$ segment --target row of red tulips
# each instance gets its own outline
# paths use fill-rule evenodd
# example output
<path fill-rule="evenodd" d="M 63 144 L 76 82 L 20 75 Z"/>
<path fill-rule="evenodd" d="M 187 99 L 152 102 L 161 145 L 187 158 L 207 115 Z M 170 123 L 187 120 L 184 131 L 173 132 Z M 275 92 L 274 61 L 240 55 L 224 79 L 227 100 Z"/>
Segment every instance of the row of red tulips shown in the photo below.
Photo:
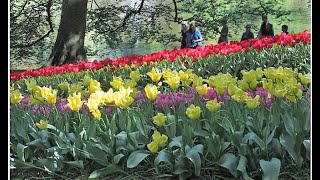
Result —
<path fill-rule="evenodd" d="M 83 70 L 92 69 L 100 69 L 109 66 L 111 72 L 115 68 L 120 66 L 123 67 L 127 65 L 135 64 L 140 66 L 144 64 L 149 64 L 152 62 L 156 62 L 164 60 L 176 61 L 181 59 L 185 56 L 193 57 L 193 61 L 197 61 L 199 58 L 203 58 L 210 55 L 215 54 L 219 54 L 224 55 L 239 52 L 241 51 L 246 52 L 251 48 L 258 50 L 265 48 L 272 48 L 275 43 L 284 46 L 288 45 L 293 46 L 298 43 L 310 44 L 310 31 L 304 31 L 296 34 L 283 34 L 270 37 L 264 37 L 256 39 L 252 39 L 240 42 L 236 41 L 233 41 L 228 44 L 226 43 L 221 43 L 216 45 L 212 44 L 194 49 L 179 49 L 175 48 L 171 50 L 165 50 L 154 53 L 147 54 L 143 55 L 137 55 L 135 54 L 126 56 L 112 60 L 108 58 L 100 61 L 96 60 L 92 62 L 82 61 L 76 64 L 65 64 L 61 66 L 57 67 L 51 66 L 35 70 L 29 69 L 23 72 L 15 72 L 10 74 L 10 80 L 15 81 L 20 79 L 29 77 L 50 76 L 56 74 L 63 74 L 69 72 L 78 72 Z"/>

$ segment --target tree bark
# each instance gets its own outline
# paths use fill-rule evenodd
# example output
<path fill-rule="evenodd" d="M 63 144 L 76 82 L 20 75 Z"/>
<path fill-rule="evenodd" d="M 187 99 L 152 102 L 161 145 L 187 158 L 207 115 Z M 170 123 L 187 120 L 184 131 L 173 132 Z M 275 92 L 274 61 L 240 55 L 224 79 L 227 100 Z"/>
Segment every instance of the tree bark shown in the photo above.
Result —
<path fill-rule="evenodd" d="M 63 0 L 61 18 L 57 36 L 55 43 L 48 61 L 47 66 L 57 66 L 68 63 L 75 63 L 81 60 L 86 60 L 86 53 L 84 48 L 84 44 L 86 24 L 87 6 L 88 0 Z"/>

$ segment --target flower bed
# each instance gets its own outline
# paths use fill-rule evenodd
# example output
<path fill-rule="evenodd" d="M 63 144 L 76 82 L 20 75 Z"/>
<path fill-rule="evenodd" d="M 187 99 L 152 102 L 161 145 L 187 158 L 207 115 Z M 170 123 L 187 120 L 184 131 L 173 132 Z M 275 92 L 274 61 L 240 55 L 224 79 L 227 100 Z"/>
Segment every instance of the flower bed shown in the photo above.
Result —
<path fill-rule="evenodd" d="M 51 173 L 62 174 L 70 168 L 88 172 L 90 178 L 104 178 L 116 175 L 121 176 L 138 169 L 142 169 L 158 177 L 162 174 L 173 177 L 186 178 L 192 176 L 203 176 L 208 168 L 213 175 L 223 171 L 225 177 L 242 178 L 246 179 L 277 178 L 289 162 L 300 168 L 309 162 L 310 144 L 310 75 L 289 68 L 279 67 L 260 68 L 248 70 L 242 69 L 238 77 L 226 72 L 217 74 L 202 72 L 202 68 L 211 62 L 203 60 L 189 65 L 193 69 L 176 69 L 173 63 L 157 63 L 150 67 L 144 66 L 133 71 L 128 68 L 121 68 L 116 71 L 124 76 L 103 77 L 103 84 L 97 76 L 84 75 L 79 79 L 75 79 L 69 73 L 70 84 L 60 77 L 41 77 L 57 79 L 49 82 L 53 89 L 48 84 L 39 86 L 35 79 L 29 80 L 23 88 L 21 79 L 18 85 L 13 82 L 10 97 L 11 106 L 10 115 L 11 167 L 18 169 L 31 166 Z M 85 168 L 89 163 L 91 168 Z"/>

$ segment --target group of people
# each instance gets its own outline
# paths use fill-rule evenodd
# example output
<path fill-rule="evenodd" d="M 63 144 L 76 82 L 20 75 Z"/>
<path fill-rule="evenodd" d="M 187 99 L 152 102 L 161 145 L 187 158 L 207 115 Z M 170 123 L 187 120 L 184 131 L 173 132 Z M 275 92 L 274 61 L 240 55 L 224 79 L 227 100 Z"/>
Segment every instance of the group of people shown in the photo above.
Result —
<path fill-rule="evenodd" d="M 190 23 L 190 28 L 188 27 L 188 23 L 184 20 L 181 24 L 181 31 L 182 35 L 181 44 L 181 48 L 195 48 L 198 46 L 202 46 L 202 43 L 203 39 L 201 33 L 196 27 L 196 23 L 194 22 Z M 262 22 L 260 26 L 260 28 L 258 32 L 257 38 L 264 36 L 274 36 L 274 31 L 273 26 L 268 20 L 268 18 L 266 14 L 262 15 Z M 228 31 L 227 20 L 228 19 L 224 18 L 221 20 L 222 28 L 219 32 L 220 34 L 219 40 L 218 38 L 218 43 L 225 42 L 229 43 L 228 42 Z M 245 26 L 246 30 L 243 34 L 240 41 L 242 41 L 255 38 L 254 37 L 254 35 L 251 30 L 251 26 L 252 25 L 248 24 Z M 288 34 L 288 26 L 286 25 L 282 25 L 281 30 L 282 28 L 282 33 Z"/>

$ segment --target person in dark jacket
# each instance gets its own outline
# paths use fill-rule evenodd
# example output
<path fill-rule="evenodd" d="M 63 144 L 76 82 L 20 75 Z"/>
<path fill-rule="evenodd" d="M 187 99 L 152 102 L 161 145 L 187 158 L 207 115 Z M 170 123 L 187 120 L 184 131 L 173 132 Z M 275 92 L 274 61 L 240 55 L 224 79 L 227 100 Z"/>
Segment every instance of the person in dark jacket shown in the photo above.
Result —
<path fill-rule="evenodd" d="M 187 46 L 187 35 L 189 28 L 188 22 L 184 21 L 182 21 L 181 26 L 181 37 L 182 35 L 181 42 L 181 49 L 186 48 Z"/>
<path fill-rule="evenodd" d="M 282 33 L 288 34 L 288 26 L 286 25 L 282 25 L 281 30 L 282 28 Z"/>
<path fill-rule="evenodd" d="M 242 35 L 241 40 L 242 41 L 250 39 L 253 39 L 254 37 L 253 33 L 251 31 L 251 26 L 252 25 L 248 24 L 245 26 L 246 30 Z"/>
<path fill-rule="evenodd" d="M 222 28 L 220 32 L 220 36 L 218 40 L 218 43 L 224 42 L 228 43 L 228 29 L 227 22 L 227 18 L 224 18 L 221 20 Z"/>
<path fill-rule="evenodd" d="M 257 36 L 258 38 L 264 36 L 274 36 L 274 33 L 273 26 L 268 20 L 268 18 L 266 14 L 263 14 L 262 17 L 262 21 L 259 32 L 258 31 L 258 36 Z"/>

